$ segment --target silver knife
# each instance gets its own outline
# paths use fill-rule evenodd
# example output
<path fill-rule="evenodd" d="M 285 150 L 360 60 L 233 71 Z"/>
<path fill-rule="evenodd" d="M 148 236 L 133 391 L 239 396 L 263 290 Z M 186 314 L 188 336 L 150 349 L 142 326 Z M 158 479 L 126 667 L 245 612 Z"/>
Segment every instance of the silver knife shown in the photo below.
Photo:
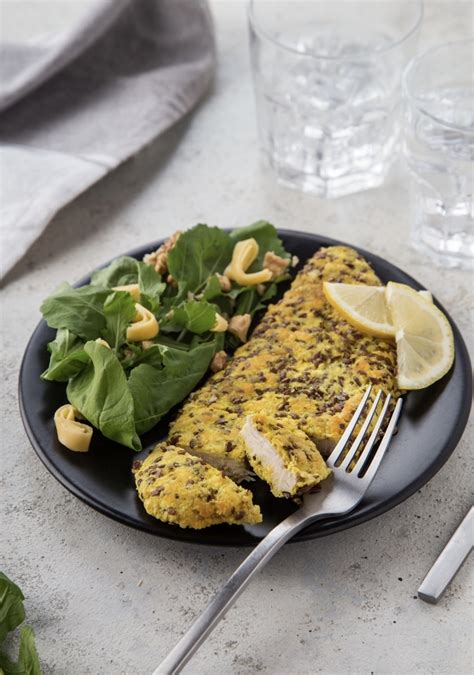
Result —
<path fill-rule="evenodd" d="M 418 590 L 418 597 L 423 600 L 430 603 L 436 604 L 443 593 L 462 565 L 464 561 L 474 546 L 474 507 L 471 508 L 439 556 L 423 581 Z"/>

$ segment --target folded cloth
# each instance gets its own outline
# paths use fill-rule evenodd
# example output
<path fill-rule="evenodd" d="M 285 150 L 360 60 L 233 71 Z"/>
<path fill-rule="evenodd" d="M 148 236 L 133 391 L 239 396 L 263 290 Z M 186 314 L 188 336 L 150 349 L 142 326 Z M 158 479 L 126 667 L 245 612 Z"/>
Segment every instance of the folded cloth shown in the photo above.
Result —
<path fill-rule="evenodd" d="M 3 44 L 0 48 L 1 68 L 0 113 L 0 233 L 1 237 L 0 274 L 4 275 L 15 265 L 41 233 L 58 210 L 88 187 L 167 129 L 193 107 L 209 86 L 215 66 L 215 52 L 212 23 L 206 0 L 96 0 L 74 26 L 52 40 L 50 35 L 26 45 Z"/>

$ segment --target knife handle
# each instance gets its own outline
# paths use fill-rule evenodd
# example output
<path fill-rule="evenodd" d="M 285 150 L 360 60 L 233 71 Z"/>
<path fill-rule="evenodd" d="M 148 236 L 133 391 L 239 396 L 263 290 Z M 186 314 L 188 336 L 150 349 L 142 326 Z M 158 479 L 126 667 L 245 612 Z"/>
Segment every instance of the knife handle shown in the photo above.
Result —
<path fill-rule="evenodd" d="M 432 604 L 436 604 L 472 549 L 474 544 L 474 507 L 471 507 L 467 514 L 435 562 L 423 581 L 418 590 L 418 597 L 423 600 Z"/>

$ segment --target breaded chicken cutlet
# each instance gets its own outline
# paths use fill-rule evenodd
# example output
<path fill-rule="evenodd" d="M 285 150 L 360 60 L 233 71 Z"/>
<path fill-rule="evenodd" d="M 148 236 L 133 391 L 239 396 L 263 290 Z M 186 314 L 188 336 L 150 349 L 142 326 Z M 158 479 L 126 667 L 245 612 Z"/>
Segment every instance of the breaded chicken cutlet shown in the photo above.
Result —
<path fill-rule="evenodd" d="M 133 469 L 138 493 L 148 513 L 162 521 L 177 524 L 184 528 L 199 529 L 222 523 L 235 524 L 254 524 L 262 521 L 260 508 L 252 503 L 252 493 L 238 485 L 220 471 L 182 449 L 163 443 L 157 446 L 143 462 L 136 462 Z"/>
<path fill-rule="evenodd" d="M 397 394 L 396 379 L 396 348 L 393 342 L 363 334 L 342 319 L 326 300 L 323 293 L 323 281 L 375 285 L 382 284 L 368 263 L 352 249 L 340 246 L 321 249 L 308 261 L 281 300 L 270 307 L 249 341 L 238 349 L 222 371 L 215 374 L 197 391 L 191 395 L 170 427 L 169 443 L 201 458 L 237 482 L 249 476 L 249 464 L 255 473 L 268 483 L 275 496 L 295 496 L 312 489 L 329 474 L 321 455 L 329 454 L 351 418 L 368 384 L 382 385 L 385 391 Z"/>

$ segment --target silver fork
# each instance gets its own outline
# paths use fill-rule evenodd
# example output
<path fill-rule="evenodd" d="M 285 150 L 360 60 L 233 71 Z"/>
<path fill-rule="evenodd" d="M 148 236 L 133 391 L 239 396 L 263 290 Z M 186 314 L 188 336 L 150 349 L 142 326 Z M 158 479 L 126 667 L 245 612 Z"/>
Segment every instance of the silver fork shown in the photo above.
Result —
<path fill-rule="evenodd" d="M 320 492 L 305 495 L 302 506 L 269 532 L 236 570 L 200 616 L 152 675 L 171 675 L 180 671 L 211 632 L 221 618 L 246 587 L 255 573 L 262 568 L 285 543 L 301 529 L 320 519 L 342 516 L 352 511 L 363 498 L 377 471 L 393 434 L 403 401 L 398 400 L 379 445 L 373 450 L 390 403 L 391 395 L 386 395 L 380 414 L 375 417 L 383 392 L 378 392 L 364 420 L 362 414 L 366 407 L 371 391 L 369 386 L 340 440 L 326 462 L 333 472 L 331 477 L 324 481 Z M 349 443 L 358 421 L 362 422 L 359 432 L 353 442 Z M 376 422 L 368 440 L 363 444 L 372 419 Z"/>

